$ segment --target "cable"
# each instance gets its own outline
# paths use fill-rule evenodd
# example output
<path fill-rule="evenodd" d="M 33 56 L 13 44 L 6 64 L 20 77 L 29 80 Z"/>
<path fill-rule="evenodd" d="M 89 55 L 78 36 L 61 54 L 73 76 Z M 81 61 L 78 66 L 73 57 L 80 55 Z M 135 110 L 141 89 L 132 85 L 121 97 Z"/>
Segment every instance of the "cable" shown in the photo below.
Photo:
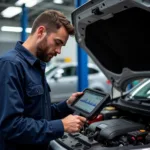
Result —
<path fill-rule="evenodd" d="M 90 135 L 88 135 L 88 139 L 92 139 L 98 135 L 99 133 L 99 131 L 96 131 L 94 134 Z"/>

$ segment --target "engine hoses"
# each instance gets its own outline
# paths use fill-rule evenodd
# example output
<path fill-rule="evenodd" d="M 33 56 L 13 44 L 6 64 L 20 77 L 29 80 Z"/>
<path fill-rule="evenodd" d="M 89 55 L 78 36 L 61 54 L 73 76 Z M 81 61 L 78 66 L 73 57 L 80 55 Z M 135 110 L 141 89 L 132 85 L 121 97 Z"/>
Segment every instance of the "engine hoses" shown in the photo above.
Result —
<path fill-rule="evenodd" d="M 88 139 L 92 139 L 98 135 L 99 133 L 99 131 L 97 131 L 93 134 L 88 135 Z"/>

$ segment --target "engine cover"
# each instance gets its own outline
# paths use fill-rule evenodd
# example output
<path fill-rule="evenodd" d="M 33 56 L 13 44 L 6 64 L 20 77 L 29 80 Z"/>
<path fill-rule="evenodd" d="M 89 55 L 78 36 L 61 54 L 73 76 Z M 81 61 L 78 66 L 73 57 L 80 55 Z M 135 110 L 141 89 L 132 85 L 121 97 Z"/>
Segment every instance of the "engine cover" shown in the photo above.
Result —
<path fill-rule="evenodd" d="M 139 130 L 144 128 L 144 125 L 130 121 L 123 119 L 114 119 L 110 120 L 102 121 L 94 123 L 89 126 L 89 130 L 94 131 L 92 132 L 99 131 L 99 135 L 100 137 L 105 139 L 110 140 L 114 139 L 115 137 L 123 135 L 131 131 Z"/>

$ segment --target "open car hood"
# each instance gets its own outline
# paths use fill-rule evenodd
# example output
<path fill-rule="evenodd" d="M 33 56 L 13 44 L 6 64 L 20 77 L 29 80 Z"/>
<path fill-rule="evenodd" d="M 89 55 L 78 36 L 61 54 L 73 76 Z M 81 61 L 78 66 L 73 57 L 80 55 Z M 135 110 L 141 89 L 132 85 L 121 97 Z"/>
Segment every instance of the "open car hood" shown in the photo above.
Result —
<path fill-rule="evenodd" d="M 150 0 L 92 0 L 75 10 L 72 14 L 72 21 L 75 27 L 76 35 L 76 39 L 78 43 L 88 54 L 99 67 L 118 90 L 123 91 L 125 90 L 127 85 L 131 80 L 146 77 L 150 77 L 150 20 Z"/>

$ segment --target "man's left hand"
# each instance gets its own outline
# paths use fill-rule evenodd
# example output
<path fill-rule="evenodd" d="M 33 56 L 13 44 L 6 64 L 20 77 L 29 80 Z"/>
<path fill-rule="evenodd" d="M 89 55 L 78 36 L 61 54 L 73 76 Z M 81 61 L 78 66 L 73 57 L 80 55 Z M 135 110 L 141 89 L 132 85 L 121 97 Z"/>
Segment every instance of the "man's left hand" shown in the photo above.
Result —
<path fill-rule="evenodd" d="M 73 93 L 67 101 L 67 104 L 70 105 L 77 99 L 77 97 L 81 96 L 83 93 L 84 92 L 75 92 L 77 93 Z"/>

